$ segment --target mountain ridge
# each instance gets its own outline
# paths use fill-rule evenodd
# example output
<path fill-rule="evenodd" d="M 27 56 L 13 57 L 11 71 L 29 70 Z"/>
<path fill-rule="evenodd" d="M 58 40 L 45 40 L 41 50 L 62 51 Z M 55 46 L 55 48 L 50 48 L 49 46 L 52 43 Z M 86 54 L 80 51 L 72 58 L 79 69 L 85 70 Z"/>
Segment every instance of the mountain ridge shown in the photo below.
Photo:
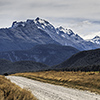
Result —
<path fill-rule="evenodd" d="M 27 22 L 14 22 L 12 25 L 12 27 L 4 29 L 0 29 L 0 51 L 4 51 L 17 50 L 23 50 L 31 48 L 36 45 L 41 44 L 59 44 L 59 43 L 53 40 L 44 30 L 38 29 L 34 22 L 35 21 L 29 20 L 25 21 Z M 25 23 L 25 26 L 23 26 L 23 23 Z"/>
<path fill-rule="evenodd" d="M 77 53 L 71 56 L 70 58 L 58 65 L 54 66 L 55 69 L 68 70 L 69 69 L 74 71 L 75 70 L 79 70 L 77 71 L 81 70 L 85 71 L 85 70 L 89 71 L 89 68 L 91 72 L 91 70 L 94 71 L 93 69 L 97 70 L 96 69 L 96 67 L 99 72 L 100 66 L 100 49 L 94 49 L 96 50 L 92 50 L 82 51 Z"/>
<path fill-rule="evenodd" d="M 90 41 L 90 42 L 100 44 L 100 36 L 96 36 L 92 39 L 87 40 Z"/>
<path fill-rule="evenodd" d="M 77 48 L 77 49 L 82 51 L 83 50 L 88 50 L 93 49 L 100 48 L 100 45 L 96 43 L 90 42 L 92 41 L 87 41 L 82 38 L 77 34 L 76 34 L 70 29 L 65 29 L 62 27 L 55 28 L 52 24 L 45 20 L 38 17 L 36 19 L 32 20 L 29 19 L 23 22 L 22 21 L 18 22 L 17 21 L 13 22 L 11 27 L 7 28 L 4 28 L 0 29 L 0 51 L 4 51 L 17 50 L 23 50 L 31 48 L 36 45 L 41 44 L 57 44 L 67 46 L 71 46 Z"/>

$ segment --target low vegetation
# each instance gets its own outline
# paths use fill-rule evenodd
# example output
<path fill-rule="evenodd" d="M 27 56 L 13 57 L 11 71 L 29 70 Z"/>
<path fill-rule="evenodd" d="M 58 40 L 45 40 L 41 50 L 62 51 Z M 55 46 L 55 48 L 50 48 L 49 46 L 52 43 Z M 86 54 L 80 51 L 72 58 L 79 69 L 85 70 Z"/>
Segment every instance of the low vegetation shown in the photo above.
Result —
<path fill-rule="evenodd" d="M 8 80 L 3 76 L 0 75 L 0 100 L 37 100 L 31 93 L 31 92 L 24 89 L 22 89 L 18 86 L 10 82 L 10 80 Z"/>
<path fill-rule="evenodd" d="M 100 94 L 100 73 L 98 72 L 82 72 L 78 71 L 80 72 L 76 72 L 60 71 L 43 71 L 45 72 L 41 72 L 25 73 L 18 73 L 14 75 L 22 76 L 32 79 L 41 81 L 50 83 L 55 84 L 56 84 L 69 87 L 75 88 L 79 89 L 86 90 L 93 92 L 98 93 Z"/>

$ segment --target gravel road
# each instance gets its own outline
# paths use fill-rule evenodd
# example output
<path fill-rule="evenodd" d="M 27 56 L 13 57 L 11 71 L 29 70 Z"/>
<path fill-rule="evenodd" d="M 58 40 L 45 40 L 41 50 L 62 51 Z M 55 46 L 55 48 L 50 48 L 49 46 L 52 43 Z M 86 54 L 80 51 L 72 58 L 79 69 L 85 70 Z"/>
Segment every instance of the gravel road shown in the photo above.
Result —
<path fill-rule="evenodd" d="M 35 95 L 37 99 L 42 100 L 100 100 L 100 95 L 96 95 L 96 94 L 85 91 L 75 89 L 69 88 L 67 88 L 60 86 L 50 84 L 37 81 L 29 79 L 23 77 L 15 76 L 7 76 L 6 78 L 10 79 L 11 81 L 12 82 L 18 85 L 22 88 L 25 88 L 31 90 L 34 95 L 34 97 Z"/>

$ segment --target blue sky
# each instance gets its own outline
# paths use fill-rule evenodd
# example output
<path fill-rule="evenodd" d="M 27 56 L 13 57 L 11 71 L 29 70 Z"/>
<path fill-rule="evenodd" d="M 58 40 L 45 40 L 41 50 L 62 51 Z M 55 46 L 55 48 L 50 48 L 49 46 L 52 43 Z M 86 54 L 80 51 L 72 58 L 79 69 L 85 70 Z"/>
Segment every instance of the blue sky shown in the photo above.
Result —
<path fill-rule="evenodd" d="M 62 26 L 65 28 L 70 28 L 76 33 L 83 37 L 85 39 L 93 38 L 95 35 L 99 35 L 100 37 L 100 0 L 0 0 L 0 28 L 6 27 L 10 27 L 13 21 L 17 20 L 18 21 L 23 21 L 30 18 L 30 19 L 34 19 L 38 16 L 39 17 L 47 20 L 57 27 L 58 26 Z"/>

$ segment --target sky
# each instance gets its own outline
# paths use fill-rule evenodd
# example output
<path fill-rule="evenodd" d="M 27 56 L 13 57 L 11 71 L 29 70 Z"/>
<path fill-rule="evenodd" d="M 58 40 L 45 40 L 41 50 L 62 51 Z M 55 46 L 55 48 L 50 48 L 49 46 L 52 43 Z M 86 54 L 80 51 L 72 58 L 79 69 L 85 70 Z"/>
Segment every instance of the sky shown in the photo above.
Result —
<path fill-rule="evenodd" d="M 69 29 L 69 28 L 73 30 L 76 34 L 80 35 L 82 38 L 86 39 L 90 39 L 98 35 L 100 36 L 100 0 L 0 0 L 0 28 L 4 28 L 9 27 L 12 25 L 13 21 L 24 21 L 28 19 L 34 19 L 37 17 L 39 17 L 48 21 L 56 27 L 62 26 L 65 28 Z"/>

